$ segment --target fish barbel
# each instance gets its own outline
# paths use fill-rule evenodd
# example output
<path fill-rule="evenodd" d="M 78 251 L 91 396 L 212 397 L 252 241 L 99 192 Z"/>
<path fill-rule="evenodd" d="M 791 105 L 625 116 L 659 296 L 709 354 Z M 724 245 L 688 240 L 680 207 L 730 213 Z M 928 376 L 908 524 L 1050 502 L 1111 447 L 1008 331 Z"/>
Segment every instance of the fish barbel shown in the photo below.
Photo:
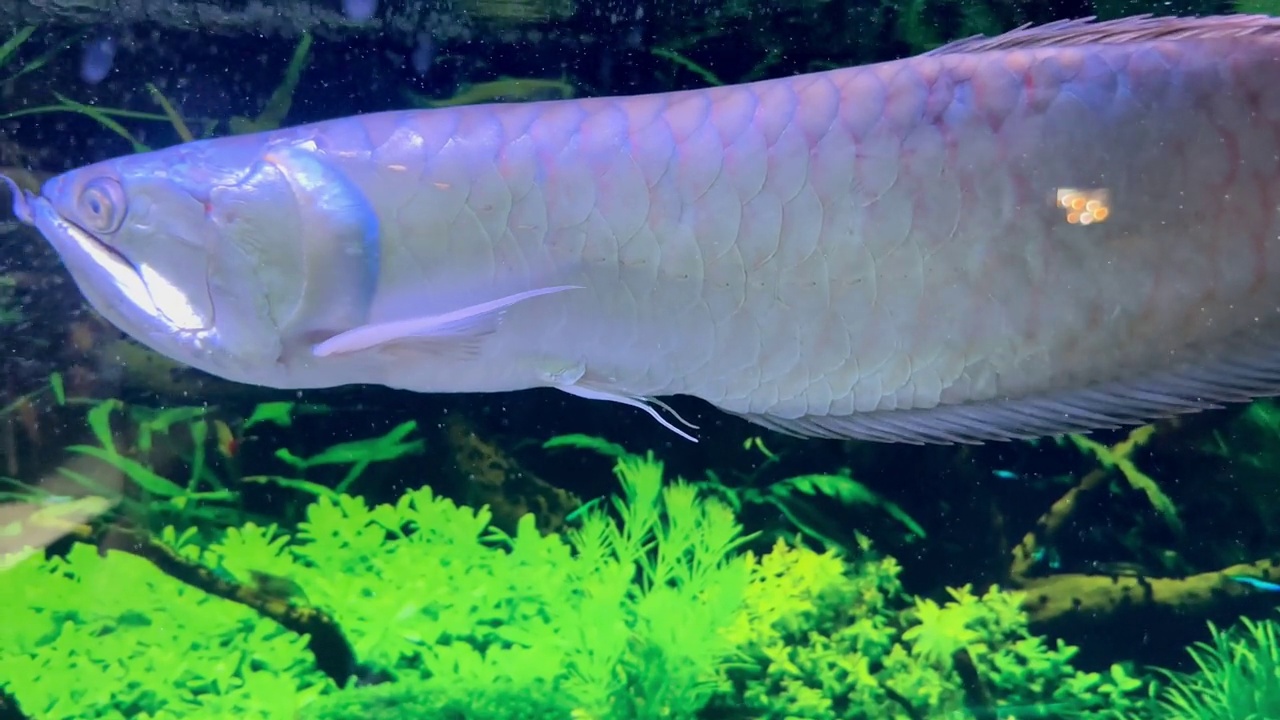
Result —
<path fill-rule="evenodd" d="M 16 200 L 14 211 L 51 241 L 89 302 L 123 331 L 168 357 L 231 380 L 285 389 L 371 383 L 423 392 L 492 392 L 544 387 L 640 407 L 671 428 L 658 398 L 683 393 L 776 430 L 809 436 L 905 442 L 981 442 L 1120 426 L 1280 392 L 1280 17 L 1224 16 L 1062 22 L 957 43 L 908 59 L 739 85 L 650 95 L 368 114 L 256 134 L 205 140 L 102 162 L 68 172 Z"/>

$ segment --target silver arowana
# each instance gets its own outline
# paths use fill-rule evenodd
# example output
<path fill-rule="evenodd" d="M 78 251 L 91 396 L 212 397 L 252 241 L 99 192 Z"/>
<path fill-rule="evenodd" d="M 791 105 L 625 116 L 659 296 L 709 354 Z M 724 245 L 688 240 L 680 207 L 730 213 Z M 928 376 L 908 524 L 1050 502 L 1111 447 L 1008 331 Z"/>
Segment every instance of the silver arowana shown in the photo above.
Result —
<path fill-rule="evenodd" d="M 655 95 L 373 114 L 244 136 L 201 141 L 91 165 L 59 176 L 14 205 L 57 249 L 88 301 L 121 329 L 164 355 L 231 380 L 288 389 L 370 382 L 425 392 L 486 392 L 550 386 L 584 397 L 636 404 L 675 429 L 654 407 L 660 395 L 689 394 L 773 428 L 805 435 L 913 442 L 973 442 L 1109 427 L 1280 392 L 1280 18 L 1230 16 L 1194 19 L 1136 18 L 1102 23 L 1066 22 L 961 42 L 905 60 L 741 85 Z"/>

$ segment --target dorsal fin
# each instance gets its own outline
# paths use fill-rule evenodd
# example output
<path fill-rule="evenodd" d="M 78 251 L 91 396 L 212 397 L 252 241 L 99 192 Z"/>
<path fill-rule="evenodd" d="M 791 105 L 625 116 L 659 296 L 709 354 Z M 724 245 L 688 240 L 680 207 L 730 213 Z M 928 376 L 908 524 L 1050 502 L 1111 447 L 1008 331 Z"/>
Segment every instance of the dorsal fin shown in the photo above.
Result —
<path fill-rule="evenodd" d="M 930 51 L 928 55 L 951 54 L 1096 44 L 1119 44 L 1166 40 L 1209 40 L 1254 37 L 1280 42 L 1280 17 L 1261 15 L 1224 15 L 1200 17 L 1157 17 L 1142 15 L 1098 22 L 1092 17 L 1059 21 L 1037 26 L 1026 25 L 994 37 L 976 36 L 955 41 Z"/>

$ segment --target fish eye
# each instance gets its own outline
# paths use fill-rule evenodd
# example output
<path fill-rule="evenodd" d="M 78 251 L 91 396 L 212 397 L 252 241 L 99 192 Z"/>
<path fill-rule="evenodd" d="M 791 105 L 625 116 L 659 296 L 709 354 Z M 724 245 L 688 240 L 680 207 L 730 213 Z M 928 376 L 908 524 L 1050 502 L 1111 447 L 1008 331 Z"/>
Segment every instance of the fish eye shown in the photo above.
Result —
<path fill-rule="evenodd" d="M 79 196 L 78 209 L 88 229 L 101 233 L 113 233 L 121 226 L 125 213 L 125 202 L 123 189 L 116 180 L 109 178 L 97 178 L 86 184 Z"/>

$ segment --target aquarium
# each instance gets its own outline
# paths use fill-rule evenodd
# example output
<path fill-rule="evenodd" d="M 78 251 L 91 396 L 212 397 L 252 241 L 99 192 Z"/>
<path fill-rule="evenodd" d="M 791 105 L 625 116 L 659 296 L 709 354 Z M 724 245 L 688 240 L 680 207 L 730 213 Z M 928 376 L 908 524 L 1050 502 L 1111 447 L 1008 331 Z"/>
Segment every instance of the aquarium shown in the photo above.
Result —
<path fill-rule="evenodd" d="M 1274 1 L 714 0 L 82 0 L 9 0 L 0 18 L 0 719 L 480 720 L 1268 720 L 1280 711 L 1280 315 L 1280 5 Z"/>

